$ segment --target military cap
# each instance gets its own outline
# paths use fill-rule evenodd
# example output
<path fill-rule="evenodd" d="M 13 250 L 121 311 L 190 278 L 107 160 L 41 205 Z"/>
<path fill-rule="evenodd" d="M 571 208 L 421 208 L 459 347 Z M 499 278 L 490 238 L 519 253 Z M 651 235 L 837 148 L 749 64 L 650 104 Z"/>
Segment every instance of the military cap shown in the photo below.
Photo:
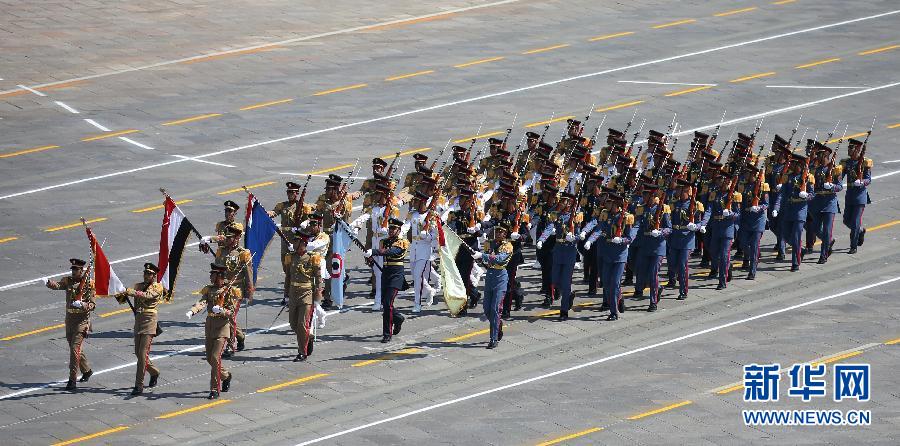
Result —
<path fill-rule="evenodd" d="M 338 182 L 342 182 L 343 180 L 343 179 L 340 175 L 334 174 L 329 174 L 327 179 Z"/>
<path fill-rule="evenodd" d="M 743 141 L 749 144 L 750 140 L 751 142 L 751 137 L 745 134 L 739 132 L 737 135 L 738 141 Z"/>
<path fill-rule="evenodd" d="M 300 185 L 294 182 L 286 182 L 286 190 L 289 191 L 299 191 L 301 187 L 300 186 Z"/>
<path fill-rule="evenodd" d="M 493 137 L 492 137 L 488 139 L 488 142 L 490 146 L 502 146 L 503 144 L 503 140 Z"/>
<path fill-rule="evenodd" d="M 330 177 L 325 179 L 326 184 L 326 188 L 332 188 L 338 185 L 342 182 L 342 180 L 338 175 L 337 179 Z"/>
<path fill-rule="evenodd" d="M 816 152 L 823 152 L 827 154 L 831 154 L 832 150 L 831 148 L 818 141 L 816 141 L 813 146 L 813 151 Z"/>
<path fill-rule="evenodd" d="M 227 266 L 217 263 L 211 263 L 210 266 L 210 273 L 214 273 L 217 274 L 222 275 L 226 274 L 227 270 Z"/>
<path fill-rule="evenodd" d="M 414 160 L 417 161 L 423 162 L 427 160 L 428 158 L 428 156 L 421 153 L 414 153 L 413 156 Z"/>
<path fill-rule="evenodd" d="M 526 137 L 526 138 L 530 140 L 536 140 L 540 139 L 540 135 L 534 132 L 530 131 L 525 133 Z"/>
<path fill-rule="evenodd" d="M 658 190 L 658 186 L 656 184 L 650 183 L 643 183 L 642 188 L 642 192 L 655 192 Z"/>
<path fill-rule="evenodd" d="M 679 187 L 693 186 L 691 182 L 687 180 L 682 178 L 678 178 L 676 181 L 676 185 Z"/>
<path fill-rule="evenodd" d="M 722 167 L 722 163 L 714 159 L 713 160 L 709 160 L 706 164 L 707 167 L 711 169 L 721 169 Z"/>
<path fill-rule="evenodd" d="M 619 138 L 623 138 L 625 134 L 621 131 L 617 130 L 618 129 L 609 128 L 608 131 L 608 137 Z"/>
<path fill-rule="evenodd" d="M 581 169 L 585 172 L 589 173 L 593 173 L 597 171 L 597 167 L 593 165 L 589 164 L 583 164 Z"/>
<path fill-rule="evenodd" d="M 560 194 L 560 198 L 563 199 L 573 199 L 573 201 L 576 197 L 575 195 L 565 191 Z"/>
<path fill-rule="evenodd" d="M 413 199 L 423 200 L 427 200 L 430 196 L 421 191 L 417 190 L 416 190 L 413 195 Z"/>
<path fill-rule="evenodd" d="M 229 200 L 224 202 L 224 207 L 229 210 L 236 211 L 240 209 L 240 206 L 232 200 Z"/>
<path fill-rule="evenodd" d="M 550 144 L 544 141 L 541 141 L 538 148 L 546 153 L 551 153 L 554 149 L 554 147 Z"/>
<path fill-rule="evenodd" d="M 660 145 L 656 147 L 654 151 L 653 156 L 661 156 L 663 157 L 672 155 L 672 152 L 667 149 L 664 145 Z"/>
<path fill-rule="evenodd" d="M 694 134 L 694 139 L 705 141 L 709 138 L 709 135 L 705 133 L 699 131 L 695 131 Z"/>
<path fill-rule="evenodd" d="M 799 150 L 797 151 L 793 151 L 791 154 L 792 157 L 797 160 L 801 160 L 802 161 L 807 159 L 807 157 L 803 150 Z"/>
<path fill-rule="evenodd" d="M 662 133 L 658 131 L 654 130 L 649 130 L 648 135 L 648 140 L 662 140 L 662 139 L 665 135 Z"/>
<path fill-rule="evenodd" d="M 512 231 L 508 222 L 504 220 L 501 220 L 499 223 L 494 226 L 495 230 L 500 230 L 504 231 L 508 234 Z"/>
<path fill-rule="evenodd" d="M 87 262 L 81 259 L 74 258 L 70 258 L 69 261 L 71 265 L 71 267 L 75 267 L 82 268 L 85 266 Z"/>
<path fill-rule="evenodd" d="M 464 153 L 468 151 L 469 150 L 465 147 L 457 145 L 453 145 L 451 149 L 453 153 Z"/>
<path fill-rule="evenodd" d="M 625 198 L 620 194 L 614 191 L 610 191 L 608 197 L 610 200 L 618 202 L 620 201 L 624 202 Z"/>
<path fill-rule="evenodd" d="M 417 172 L 426 176 L 429 176 L 433 174 L 433 170 L 429 167 L 424 164 L 420 164 L 416 169 Z"/>
<path fill-rule="evenodd" d="M 425 175 L 427 176 L 422 177 L 420 181 L 423 182 L 425 182 L 431 184 L 435 184 L 437 183 L 437 179 L 429 175 Z"/>
<path fill-rule="evenodd" d="M 373 158 L 372 163 L 373 166 L 378 166 L 385 167 L 387 166 L 387 162 L 381 158 L 375 157 L 377 158 Z"/>
<path fill-rule="evenodd" d="M 225 232 L 227 236 L 236 235 L 241 235 L 244 229 L 242 224 L 237 222 L 232 222 L 225 228 Z"/>
<path fill-rule="evenodd" d="M 324 216 L 323 214 L 317 211 L 313 212 L 308 215 L 308 219 L 314 221 L 319 221 L 323 220 Z"/>
<path fill-rule="evenodd" d="M 860 141 L 854 138 L 850 138 L 849 140 L 848 138 L 848 148 L 851 147 L 857 147 L 862 146 L 863 143 Z"/>
<path fill-rule="evenodd" d="M 404 221 L 394 217 L 390 217 L 392 218 L 389 218 L 388 223 L 390 227 L 399 227 L 403 225 Z"/>
<path fill-rule="evenodd" d="M 496 154 L 505 158 L 509 158 L 511 155 L 511 153 L 507 150 L 503 148 L 499 148 L 501 149 L 498 149 Z"/>
<path fill-rule="evenodd" d="M 567 124 L 572 127 L 576 127 L 581 125 L 582 124 L 580 120 L 574 119 L 567 119 Z"/>
<path fill-rule="evenodd" d="M 776 134 L 773 140 L 772 145 L 772 150 L 775 151 L 782 150 L 788 147 L 788 141 L 779 135 Z"/>
<path fill-rule="evenodd" d="M 155 274 L 159 272 L 159 268 L 155 265 L 152 263 L 147 262 L 149 263 L 144 263 L 143 267 L 143 271 L 146 272 L 150 272 Z"/>
<path fill-rule="evenodd" d="M 718 156 L 719 155 L 710 151 L 703 151 L 700 155 L 708 161 L 710 161 L 715 160 Z"/>

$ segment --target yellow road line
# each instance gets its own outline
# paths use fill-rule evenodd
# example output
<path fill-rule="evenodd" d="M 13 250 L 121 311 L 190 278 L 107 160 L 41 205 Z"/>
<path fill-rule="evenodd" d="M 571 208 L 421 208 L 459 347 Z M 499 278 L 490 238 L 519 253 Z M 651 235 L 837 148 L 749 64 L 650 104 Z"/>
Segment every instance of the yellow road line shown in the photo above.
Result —
<path fill-rule="evenodd" d="M 727 394 L 737 390 L 743 389 L 744 387 L 743 383 L 742 383 L 717 391 L 716 394 L 721 395 Z"/>
<path fill-rule="evenodd" d="M 900 224 L 900 220 L 896 220 L 894 221 L 878 225 L 873 227 L 867 228 L 867 232 L 870 231 L 875 231 L 886 228 L 894 226 Z"/>
<path fill-rule="evenodd" d="M 474 331 L 463 335 L 446 339 L 442 342 L 457 342 L 463 340 L 480 335 L 489 333 L 490 329 L 484 329 L 482 330 Z"/>
<path fill-rule="evenodd" d="M 422 71 L 389 77 L 384 80 L 387 81 L 394 81 L 408 78 L 422 75 L 431 74 L 435 72 L 435 70 L 426 70 Z"/>
<path fill-rule="evenodd" d="M 811 365 L 815 367 L 815 366 L 832 363 L 840 360 L 845 359 L 859 355 L 863 353 L 862 349 L 857 351 L 855 351 L 839 355 L 827 358 L 820 361 L 813 362 Z"/>
<path fill-rule="evenodd" d="M 898 338 L 893 340 L 885 342 L 885 345 L 893 345 L 900 344 L 900 338 Z"/>
<path fill-rule="evenodd" d="M 268 392 L 295 385 L 303 383 L 327 376 L 330 374 L 324 373 L 312 375 L 290 381 L 274 385 L 257 390 L 256 393 L 263 393 Z"/>
<path fill-rule="evenodd" d="M 279 104 L 288 103 L 295 100 L 291 98 L 287 98 L 289 99 L 285 99 L 267 102 L 261 103 L 243 107 L 238 110 L 242 111 L 247 111 Z"/>
<path fill-rule="evenodd" d="M 698 87 L 694 87 L 665 94 L 666 97 L 673 97 L 694 92 L 700 91 L 712 88 L 712 86 L 700 86 Z"/>
<path fill-rule="evenodd" d="M 424 148 L 420 148 L 410 149 L 405 151 L 401 151 L 400 154 L 402 156 L 418 153 L 431 150 L 431 148 L 429 147 L 422 147 Z M 393 153 L 382 155 L 382 158 L 388 157 L 396 154 L 396 152 L 393 152 Z"/>
<path fill-rule="evenodd" d="M 30 331 L 18 334 L 5 337 L 0 339 L 0 341 L 7 341 L 23 337 L 34 334 L 41 333 L 46 331 L 64 328 L 66 324 L 59 324 L 50 326 Z"/>
<path fill-rule="evenodd" d="M 203 404 L 190 408 L 178 411 L 172 412 L 156 417 L 156 419 L 166 419 L 198 411 L 223 404 L 233 401 L 229 399 L 222 399 L 214 402 Z"/>
<path fill-rule="evenodd" d="M 273 45 L 245 50 L 231 52 L 223 54 L 212 55 L 180 62 L 184 64 L 190 64 L 220 59 L 230 57 L 270 51 L 282 48 L 281 46 Z"/>
<path fill-rule="evenodd" d="M 9 153 L 0 154 L 0 159 L 12 157 L 21 155 L 49 150 L 61 148 L 57 145 L 45 145 L 47 146 L 42 146 Z"/>
<path fill-rule="evenodd" d="M 693 23 L 697 21 L 694 19 L 684 19 L 686 20 L 681 20 L 658 25 L 651 27 L 654 29 L 661 29 L 679 25 Z"/>
<path fill-rule="evenodd" d="M 340 170 L 349 168 L 354 166 L 354 164 L 345 164 L 329 168 L 318 170 L 313 172 L 309 172 L 308 175 L 317 175 L 334 172 Z"/>
<path fill-rule="evenodd" d="M 887 128 L 892 129 L 900 127 L 900 123 L 894 123 L 896 124 L 888 125 Z"/>
<path fill-rule="evenodd" d="M 118 426 L 120 427 L 113 428 L 85 436 L 76 438 L 61 442 L 55 443 L 51 446 L 64 446 L 77 443 L 88 440 L 129 429 L 129 426 Z"/>
<path fill-rule="evenodd" d="M 44 230 L 44 232 L 54 232 L 81 226 L 82 224 L 79 220 L 79 222 L 74 223 L 56 227 L 49 228 Z M 102 218 L 97 218 L 85 221 L 85 223 L 88 224 L 105 221 L 108 218 L 100 217 Z"/>
<path fill-rule="evenodd" d="M 531 123 L 524 126 L 526 128 L 531 128 L 541 126 L 548 124 L 566 120 L 575 118 L 575 115 L 567 115 L 569 116 L 564 116 L 548 120 L 537 122 Z"/>
<path fill-rule="evenodd" d="M 667 406 L 639 414 L 629 417 L 628 420 L 638 420 L 650 416 L 665 412 L 673 409 L 692 404 L 692 401 L 688 400 Z"/>
<path fill-rule="evenodd" d="M 572 439 L 584 436 L 596 432 L 601 431 L 604 429 L 599 427 L 595 427 L 586 430 L 568 435 L 544 442 L 537 445 L 538 446 L 548 446 L 556 444 Z"/>
<path fill-rule="evenodd" d="M 143 213 L 161 209 L 163 209 L 165 205 L 158 205 L 154 206 L 130 211 L 133 213 Z M 175 202 L 176 206 L 194 201 L 191 199 L 180 200 Z"/>
<path fill-rule="evenodd" d="M 720 13 L 714 14 L 715 17 L 724 17 L 741 13 L 748 12 L 758 9 L 757 7 L 747 7 L 749 8 L 738 9 L 724 12 Z"/>
<path fill-rule="evenodd" d="M 99 315 L 100 318 L 104 318 L 124 313 L 131 312 L 131 308 L 124 308 L 126 309 L 122 309 L 109 312 L 103 313 Z"/>
<path fill-rule="evenodd" d="M 627 31 L 629 32 L 623 32 L 611 34 L 603 35 L 595 37 L 589 39 L 590 42 L 605 40 L 614 38 L 621 37 L 634 34 L 635 32 L 631 31 Z"/>
<path fill-rule="evenodd" d="M 836 62 L 841 60 L 841 58 L 833 58 L 829 59 L 826 59 L 805 64 L 801 65 L 795 66 L 795 68 L 800 69 L 809 68 L 833 62 Z"/>
<path fill-rule="evenodd" d="M 774 2 L 773 2 L 770 4 L 777 5 L 782 5 L 792 3 L 796 1 L 797 0 L 782 0 Z"/>
<path fill-rule="evenodd" d="M 890 45 L 892 46 L 888 46 L 870 50 L 865 51 L 857 53 L 859 56 L 874 54 L 882 52 L 889 51 L 895 49 L 900 48 L 900 45 Z"/>
<path fill-rule="evenodd" d="M 859 137 L 864 136 L 868 133 L 866 132 L 861 132 L 859 133 L 848 135 L 843 137 L 845 141 L 846 140 Z M 842 138 L 834 138 L 832 139 L 827 141 L 826 144 L 830 144 L 835 143 L 841 139 Z"/>
<path fill-rule="evenodd" d="M 505 59 L 502 55 L 497 57 L 482 59 L 461 64 L 454 65 L 455 68 L 463 68 L 475 65 L 497 61 Z"/>
<path fill-rule="evenodd" d="M 744 82 L 745 81 L 760 78 L 771 76 L 776 74 L 777 73 L 773 71 L 771 72 L 760 73 L 744 77 L 743 77 L 729 81 L 729 82 L 734 83 Z"/>
<path fill-rule="evenodd" d="M 12 237 L 8 237 L 0 239 L 0 243 L 4 243 L 16 240 L 19 238 L 14 236 Z"/>
<path fill-rule="evenodd" d="M 638 100 L 634 101 L 615 105 L 603 108 L 595 109 L 595 112 L 601 113 L 618 109 L 632 106 L 640 104 L 646 102 L 642 100 Z"/>
<path fill-rule="evenodd" d="M 231 189 L 217 193 L 217 195 L 225 195 L 237 192 L 243 191 L 245 187 L 248 189 L 263 187 L 268 186 L 275 184 L 274 180 L 269 182 L 257 183 L 258 184 L 248 185 L 243 187 Z"/>
<path fill-rule="evenodd" d="M 488 138 L 494 136 L 505 134 L 505 131 L 497 131 L 494 132 L 483 134 L 473 136 L 453 141 L 453 143 L 457 144 L 459 143 L 468 142 L 474 139 Z"/>
<path fill-rule="evenodd" d="M 160 125 L 166 126 L 170 126 L 182 124 L 211 118 L 221 116 L 221 113 L 212 113 L 210 114 L 205 114 L 178 120 L 166 122 Z"/>
<path fill-rule="evenodd" d="M 553 50 L 563 48 L 570 46 L 570 44 L 561 44 L 557 45 L 541 48 L 525 51 L 520 54 L 526 55 L 535 54 Z"/>
<path fill-rule="evenodd" d="M 321 96 L 344 91 L 362 88 L 369 86 L 365 83 L 358 84 L 342 87 L 337 88 L 329 90 L 321 91 L 313 94 L 313 96 Z"/>
<path fill-rule="evenodd" d="M 351 367 L 361 367 L 384 361 L 391 358 L 396 356 L 416 353 L 422 350 L 419 348 L 406 348 L 408 349 L 399 350 L 394 352 L 390 352 L 378 358 L 359 362 L 352 364 Z"/>
<path fill-rule="evenodd" d="M 134 129 L 129 129 L 131 130 L 126 130 L 114 132 L 105 133 L 100 135 L 84 138 L 80 141 L 86 142 L 100 140 L 114 137 L 129 134 L 140 132 L 140 130 Z"/>

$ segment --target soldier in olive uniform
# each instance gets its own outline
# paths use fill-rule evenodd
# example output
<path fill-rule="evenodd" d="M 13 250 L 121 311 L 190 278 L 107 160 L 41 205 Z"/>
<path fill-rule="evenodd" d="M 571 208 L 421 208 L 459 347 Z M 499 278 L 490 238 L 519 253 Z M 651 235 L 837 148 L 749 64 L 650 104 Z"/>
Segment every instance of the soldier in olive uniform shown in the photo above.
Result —
<path fill-rule="evenodd" d="M 273 209 L 267 213 L 273 219 L 277 216 L 281 216 L 281 228 L 288 234 L 287 228 L 298 226 L 305 218 L 307 213 L 304 204 L 299 201 L 300 189 L 300 185 L 294 182 L 287 182 L 286 187 L 287 201 L 277 203 Z M 290 272 L 291 261 L 288 242 L 283 239 L 281 241 L 281 260 L 285 278 L 284 296 L 288 296 L 290 285 Z"/>
<path fill-rule="evenodd" d="M 388 237 L 381 241 L 381 248 L 374 248 L 367 251 L 365 257 L 371 261 L 372 256 L 379 256 L 384 258 L 381 274 L 381 301 L 383 320 L 383 333 L 382 344 L 390 341 L 393 335 L 398 335 L 405 318 L 394 306 L 394 301 L 398 292 L 402 289 L 405 277 L 404 264 L 410 245 L 409 241 L 399 236 L 404 222 L 392 217 L 389 221 L 389 230 Z"/>
<path fill-rule="evenodd" d="M 150 380 L 147 387 L 154 387 L 157 383 L 160 371 L 150 360 L 149 355 L 153 339 L 158 333 L 158 312 L 157 307 L 164 299 L 165 291 L 162 285 L 157 280 L 158 267 L 151 263 L 145 263 L 143 270 L 143 281 L 115 295 L 116 300 L 121 304 L 129 303 L 135 316 L 134 330 L 135 352 L 137 363 L 135 383 L 132 395 L 139 395 L 143 393 L 145 374 L 149 372 Z M 129 299 L 135 299 L 132 304 Z"/>
<path fill-rule="evenodd" d="M 252 255 L 249 250 L 240 246 L 240 241 L 244 226 L 239 223 L 232 223 L 226 230 L 226 239 L 225 246 L 216 258 L 216 263 L 226 266 L 226 280 L 230 281 L 234 280 L 233 284 L 241 290 L 241 296 L 247 300 L 247 305 L 252 303 L 254 291 L 254 284 L 252 274 Z M 236 350 L 241 352 L 244 348 L 245 336 L 237 321 L 237 316 L 240 306 L 240 301 L 234 303 L 231 325 L 232 332 L 225 355 L 226 358 L 231 356 L 235 339 L 237 340 Z"/>
<path fill-rule="evenodd" d="M 76 380 L 78 369 L 83 373 L 80 382 L 87 382 L 93 373 L 86 356 L 82 351 L 82 344 L 91 328 L 90 315 L 95 309 L 94 299 L 95 295 L 94 282 L 85 275 L 85 260 L 72 258 L 70 262 L 72 272 L 71 276 L 65 277 L 58 282 L 48 279 L 45 286 L 54 290 L 66 290 L 66 315 L 65 322 L 66 336 L 70 351 L 69 370 L 69 379 L 65 390 L 76 391 Z"/>
<path fill-rule="evenodd" d="M 289 304 L 289 318 L 290 326 L 297 336 L 298 353 L 294 360 L 296 362 L 305 360 L 312 353 L 313 343 L 310 332 L 314 301 L 320 300 L 322 291 L 322 278 L 320 272 L 321 255 L 307 250 L 309 238 L 314 236 L 307 232 L 299 235 L 293 244 L 293 252 L 291 256 L 291 273 L 292 281 L 290 285 Z"/>
<path fill-rule="evenodd" d="M 210 273 L 210 280 L 211 284 L 206 286 L 200 291 L 201 297 L 186 314 L 189 319 L 205 309 L 207 310 L 207 317 L 205 321 L 205 344 L 206 358 L 211 367 L 209 400 L 219 398 L 220 392 L 228 392 L 233 375 L 222 366 L 222 355 L 232 331 L 231 326 L 232 317 L 235 312 L 235 303 L 241 299 L 241 290 L 236 287 L 226 284 L 225 279 L 227 268 L 223 265 L 212 263 Z"/>

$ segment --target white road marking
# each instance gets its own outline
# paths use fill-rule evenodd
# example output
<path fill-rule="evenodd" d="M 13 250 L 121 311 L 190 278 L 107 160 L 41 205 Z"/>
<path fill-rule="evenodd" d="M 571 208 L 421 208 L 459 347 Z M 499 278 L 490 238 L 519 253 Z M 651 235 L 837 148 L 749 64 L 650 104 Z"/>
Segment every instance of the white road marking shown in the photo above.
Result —
<path fill-rule="evenodd" d="M 398 19 L 367 25 L 332 31 L 274 42 L 204 54 L 125 69 L 92 75 L 56 81 L 32 86 L 36 88 L 40 88 L 73 82 L 82 81 L 149 69 L 201 59 L 255 50 L 263 48 L 286 45 L 294 43 L 361 31 L 397 24 L 480 9 L 504 5 L 518 2 L 523 0 L 504 0 L 495 2 L 449 10 L 413 17 Z M 0 91 L 0 94 L 8 93 L 16 90 Z"/>
<path fill-rule="evenodd" d="M 79 114 L 79 111 L 68 105 L 60 101 L 54 101 L 56 104 L 68 111 L 74 114 Z"/>
<path fill-rule="evenodd" d="M 196 160 L 271 144 L 340 130 L 455 106 L 559 84 L 652 65 L 720 51 L 777 39 L 846 25 L 884 17 L 900 13 L 900 9 L 889 12 L 837 22 L 717 47 L 600 71 L 527 86 L 523 87 L 431 106 L 317 130 L 209 153 L 193 157 L 191 160 Z M 190 160 L 180 159 L 132 169 L 100 175 L 1 196 L 0 200 L 8 199 L 74 185 L 153 169 Z M 859 94 L 899 85 L 895 83 L 856 92 L 853 94 Z M 797 107 L 800 108 L 832 99 L 827 99 Z M 837 96 L 836 99 L 846 96 Z"/>
<path fill-rule="evenodd" d="M 883 164 L 900 163 L 900 160 L 892 160 L 888 161 L 884 161 L 882 162 Z"/>
<path fill-rule="evenodd" d="M 147 150 L 155 150 L 155 148 L 151 147 L 135 141 L 129 138 L 125 137 L 119 137 L 119 139 L 123 141 L 134 145 Z"/>
<path fill-rule="evenodd" d="M 99 124 L 95 121 L 91 119 L 84 119 L 86 122 L 97 128 L 102 131 L 107 132 L 111 131 L 109 129 Z"/>
<path fill-rule="evenodd" d="M 669 85 L 692 86 L 716 86 L 719 84 L 695 83 L 687 83 L 665 82 L 643 81 L 629 81 L 618 81 L 618 83 L 648 84 L 659 85 Z"/>
<path fill-rule="evenodd" d="M 273 172 L 280 175 L 297 176 L 305 177 L 310 174 L 305 173 L 293 172 Z M 345 177 L 343 178 L 359 179 L 364 180 L 368 177 L 351 176 L 349 177 Z M 325 175 L 313 174 L 312 177 L 321 178 L 326 178 L 330 175 Z"/>
<path fill-rule="evenodd" d="M 46 97 L 46 94 L 43 93 L 23 85 L 17 85 L 17 87 L 42 97 Z M 16 90 L 11 90 L 7 92 L 15 91 Z"/>
<path fill-rule="evenodd" d="M 571 372 L 642 352 L 718 331 L 734 326 L 816 304 L 873 288 L 900 281 L 900 276 L 896 277 L 806 302 L 722 324 L 656 343 L 648 345 L 559 370 L 468 395 L 399 414 L 394 416 L 379 420 L 299 443 L 295 446 L 305 446 L 318 443 L 348 434 L 415 415 L 480 397 Z"/>
<path fill-rule="evenodd" d="M 792 86 L 788 85 L 766 85 L 765 88 L 774 88 L 797 89 L 864 89 L 868 87 L 861 87 L 839 86 L 800 86 L 796 85 Z"/>
<path fill-rule="evenodd" d="M 204 160 L 186 156 L 180 155 L 171 155 L 180 159 L 194 161 L 207 164 L 214 165 L 222 167 L 235 168 L 236 166 Z"/>
<path fill-rule="evenodd" d="M 900 173 L 900 170 L 896 171 L 894 171 L 878 175 L 872 177 L 873 180 L 878 179 L 884 178 L 890 176 L 896 175 L 896 174 Z"/>

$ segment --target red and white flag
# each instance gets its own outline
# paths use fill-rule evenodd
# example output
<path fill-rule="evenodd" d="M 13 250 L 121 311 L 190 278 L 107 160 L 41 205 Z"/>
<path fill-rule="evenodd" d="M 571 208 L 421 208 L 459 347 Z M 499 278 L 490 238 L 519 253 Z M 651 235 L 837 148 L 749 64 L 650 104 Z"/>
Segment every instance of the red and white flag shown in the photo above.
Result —
<path fill-rule="evenodd" d="M 161 232 L 158 266 L 159 267 L 158 280 L 171 296 L 174 291 L 178 270 L 186 243 L 191 232 L 198 233 L 188 220 L 185 215 L 170 197 L 166 196 L 164 204 L 164 213 Z"/>
<path fill-rule="evenodd" d="M 95 294 L 99 296 L 103 296 L 114 295 L 126 289 L 113 270 L 100 244 L 89 227 L 85 229 L 91 245 L 91 251 L 93 256 L 94 268 Z"/>

